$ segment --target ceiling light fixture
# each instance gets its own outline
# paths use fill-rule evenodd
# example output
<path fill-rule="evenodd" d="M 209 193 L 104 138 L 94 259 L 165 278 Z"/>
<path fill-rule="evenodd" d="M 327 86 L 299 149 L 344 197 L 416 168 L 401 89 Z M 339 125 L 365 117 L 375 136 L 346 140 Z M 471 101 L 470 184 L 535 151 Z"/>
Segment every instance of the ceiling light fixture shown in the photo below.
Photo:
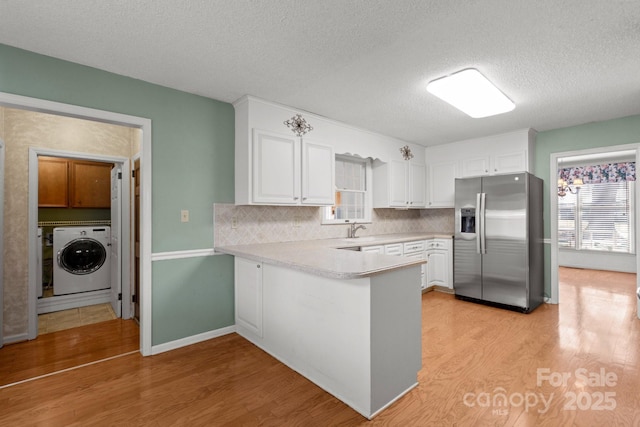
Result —
<path fill-rule="evenodd" d="M 427 91 L 462 111 L 473 118 L 481 118 L 504 113 L 515 109 L 515 104 L 508 98 L 476 69 L 469 68 L 441 78 L 431 81 L 427 86 Z"/>

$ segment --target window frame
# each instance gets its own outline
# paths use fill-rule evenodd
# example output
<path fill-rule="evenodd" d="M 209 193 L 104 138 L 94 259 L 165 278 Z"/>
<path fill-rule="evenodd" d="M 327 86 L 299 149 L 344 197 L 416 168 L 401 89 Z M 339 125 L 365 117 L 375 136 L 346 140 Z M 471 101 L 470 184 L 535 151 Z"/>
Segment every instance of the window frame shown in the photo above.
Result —
<path fill-rule="evenodd" d="M 336 154 L 334 161 L 338 160 L 364 164 L 365 168 L 364 213 L 364 217 L 360 219 L 337 219 L 327 218 L 327 212 L 335 206 L 327 206 L 321 209 L 321 224 L 325 225 L 348 224 L 356 222 L 360 224 L 367 224 L 372 223 L 372 175 L 372 163 L 370 158 L 362 158 L 357 156 L 344 154 Z M 362 192 L 359 190 L 349 190 L 339 189 L 334 185 L 334 192 L 341 191 Z"/>
<path fill-rule="evenodd" d="M 628 184 L 627 193 L 629 196 L 627 203 L 627 220 L 629 229 L 628 236 L 628 251 L 612 250 L 588 248 L 583 248 L 583 240 L 582 219 L 585 212 L 588 208 L 582 206 L 580 192 L 585 190 L 582 188 L 578 189 L 575 194 L 567 194 L 567 197 L 571 197 L 576 201 L 572 204 L 564 204 L 572 207 L 572 212 L 574 225 L 573 230 L 565 229 L 560 226 L 561 217 L 563 210 L 563 202 L 558 202 L 557 210 L 558 232 L 558 249 L 571 251 L 597 253 L 626 254 L 635 256 L 636 252 L 635 241 L 635 225 L 636 183 L 633 181 L 624 181 Z M 561 232 L 570 230 L 573 234 L 573 245 L 565 244 L 561 238 Z M 587 183 L 583 185 L 594 185 L 599 183 Z"/>

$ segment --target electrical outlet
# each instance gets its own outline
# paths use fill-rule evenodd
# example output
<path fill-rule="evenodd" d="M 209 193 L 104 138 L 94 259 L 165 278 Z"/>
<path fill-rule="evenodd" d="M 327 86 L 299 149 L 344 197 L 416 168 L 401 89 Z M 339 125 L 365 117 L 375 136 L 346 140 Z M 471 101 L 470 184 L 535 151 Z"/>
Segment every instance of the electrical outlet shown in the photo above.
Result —
<path fill-rule="evenodd" d="M 293 226 L 296 228 L 300 227 L 300 218 L 298 217 L 294 217 L 294 222 Z"/>
<path fill-rule="evenodd" d="M 233 229 L 237 229 L 238 225 L 238 222 L 237 217 L 232 217 L 231 220 L 231 228 Z"/>
<path fill-rule="evenodd" d="M 181 223 L 182 221 L 184 223 L 189 222 L 189 211 L 187 210 L 181 210 Z"/>

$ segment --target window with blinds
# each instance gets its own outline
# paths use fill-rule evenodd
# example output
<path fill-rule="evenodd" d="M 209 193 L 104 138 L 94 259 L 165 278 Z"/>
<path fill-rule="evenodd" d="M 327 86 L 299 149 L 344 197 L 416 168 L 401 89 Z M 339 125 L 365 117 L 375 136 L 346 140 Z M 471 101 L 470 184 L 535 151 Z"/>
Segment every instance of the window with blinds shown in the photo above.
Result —
<path fill-rule="evenodd" d="M 368 161 L 366 160 L 353 157 L 341 156 L 336 156 L 335 167 L 336 202 L 334 206 L 325 208 L 324 223 L 341 223 L 357 221 L 370 221 L 370 207 L 368 192 L 367 173 Z"/>
<path fill-rule="evenodd" d="M 559 198 L 558 209 L 558 238 L 559 246 L 579 250 L 589 250 L 628 253 L 635 253 L 634 242 L 634 181 L 595 183 L 585 184 L 578 189 L 575 194 L 567 192 L 565 197 Z"/>

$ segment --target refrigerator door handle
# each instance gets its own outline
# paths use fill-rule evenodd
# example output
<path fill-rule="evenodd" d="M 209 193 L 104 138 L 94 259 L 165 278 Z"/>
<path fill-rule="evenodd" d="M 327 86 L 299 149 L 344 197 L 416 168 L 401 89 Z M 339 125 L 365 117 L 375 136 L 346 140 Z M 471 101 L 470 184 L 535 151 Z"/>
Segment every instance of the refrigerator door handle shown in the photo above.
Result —
<path fill-rule="evenodd" d="M 486 254 L 486 234 L 485 236 L 486 230 L 485 224 L 486 216 L 486 193 L 481 193 L 480 198 L 480 240 L 480 254 Z"/>
<path fill-rule="evenodd" d="M 476 252 L 479 254 L 483 253 L 481 251 L 482 221 L 482 204 L 481 193 L 477 193 L 476 198 L 476 214 L 477 224 L 478 230 L 476 234 Z"/>

